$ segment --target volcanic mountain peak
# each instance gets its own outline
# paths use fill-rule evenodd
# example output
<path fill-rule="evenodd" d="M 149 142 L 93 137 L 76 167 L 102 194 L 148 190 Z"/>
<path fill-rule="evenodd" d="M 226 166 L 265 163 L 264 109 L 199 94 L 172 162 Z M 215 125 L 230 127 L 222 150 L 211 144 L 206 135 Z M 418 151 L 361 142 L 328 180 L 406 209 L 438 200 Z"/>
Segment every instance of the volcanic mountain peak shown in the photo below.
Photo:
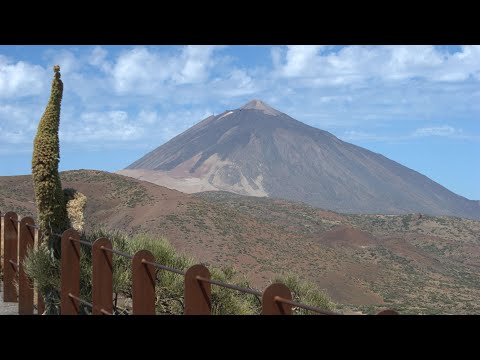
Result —
<path fill-rule="evenodd" d="M 227 191 L 243 195 L 266 196 L 304 202 L 314 206 L 339 212 L 400 214 L 418 212 L 434 215 L 450 215 L 480 219 L 480 207 L 478 202 L 466 199 L 452 192 L 417 172 L 372 151 L 344 142 L 328 132 L 312 127 L 274 109 L 262 101 L 255 99 L 235 110 L 229 110 L 219 115 L 209 117 L 137 160 L 119 173 L 190 193 L 215 190 Z"/>
<path fill-rule="evenodd" d="M 256 99 L 253 99 L 241 107 L 239 108 L 242 109 L 251 109 L 263 111 L 266 114 L 276 116 L 281 114 L 282 113 L 273 108 L 264 102 L 260 100 Z"/>

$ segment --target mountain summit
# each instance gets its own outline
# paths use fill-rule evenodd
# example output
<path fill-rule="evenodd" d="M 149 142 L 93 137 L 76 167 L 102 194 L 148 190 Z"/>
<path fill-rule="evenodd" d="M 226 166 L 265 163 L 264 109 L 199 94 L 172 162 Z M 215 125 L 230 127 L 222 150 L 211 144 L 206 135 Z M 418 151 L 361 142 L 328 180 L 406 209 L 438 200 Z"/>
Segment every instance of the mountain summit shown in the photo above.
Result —
<path fill-rule="evenodd" d="M 278 115 L 282 114 L 282 113 L 276 110 L 265 103 L 263 101 L 254 99 L 246 104 L 239 108 L 239 110 L 249 109 L 258 110 L 263 112 L 266 114 L 275 116 Z"/>
<path fill-rule="evenodd" d="M 392 214 L 418 212 L 436 215 L 450 215 L 480 219 L 480 204 L 457 195 L 423 175 L 381 155 L 343 141 L 328 132 L 304 124 L 258 100 L 253 100 L 235 110 L 230 110 L 215 116 L 210 116 L 133 163 L 119 173 L 189 193 L 214 190 L 222 190 L 244 195 L 275 197 L 304 202 L 321 208 L 350 213 L 388 213 Z"/>

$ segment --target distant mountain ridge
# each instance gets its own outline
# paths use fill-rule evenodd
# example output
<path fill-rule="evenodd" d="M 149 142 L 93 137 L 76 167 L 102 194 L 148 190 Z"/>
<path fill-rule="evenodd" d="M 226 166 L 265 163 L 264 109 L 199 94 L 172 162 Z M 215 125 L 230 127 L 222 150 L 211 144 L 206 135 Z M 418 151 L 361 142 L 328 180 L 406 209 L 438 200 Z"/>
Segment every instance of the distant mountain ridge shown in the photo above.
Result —
<path fill-rule="evenodd" d="M 223 190 L 243 195 L 274 197 L 303 202 L 321 208 L 347 213 L 375 213 L 398 214 L 418 212 L 434 215 L 444 215 L 480 219 L 480 203 L 457 195 L 425 176 L 379 154 L 341 140 L 330 133 L 302 123 L 258 100 L 253 100 L 239 108 L 209 117 L 139 159 L 118 173 L 190 193 L 205 191 Z"/>

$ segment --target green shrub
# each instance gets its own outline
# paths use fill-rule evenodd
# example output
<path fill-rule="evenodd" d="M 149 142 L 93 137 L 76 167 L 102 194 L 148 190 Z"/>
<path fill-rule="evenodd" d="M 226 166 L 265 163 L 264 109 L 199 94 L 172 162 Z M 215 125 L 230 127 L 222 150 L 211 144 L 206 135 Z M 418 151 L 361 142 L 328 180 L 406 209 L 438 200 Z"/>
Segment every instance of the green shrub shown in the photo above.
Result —
<path fill-rule="evenodd" d="M 212 314 L 219 315 L 247 315 L 260 314 L 261 310 L 261 299 L 252 294 L 248 294 L 234 290 L 214 285 L 212 285 Z M 246 288 L 252 288 L 246 278 L 238 276 L 232 267 L 225 267 L 227 268 L 218 269 L 214 268 L 210 269 L 212 279 Z"/>
<path fill-rule="evenodd" d="M 38 250 L 33 252 L 29 252 L 24 263 L 24 269 L 27 275 L 34 280 L 39 292 L 45 298 L 49 299 L 49 301 L 45 301 L 46 310 L 46 314 L 58 314 L 60 306 L 60 262 L 47 247 L 40 246 Z"/>
<path fill-rule="evenodd" d="M 292 297 L 293 301 L 299 302 L 322 309 L 332 311 L 335 309 L 335 304 L 329 299 L 328 295 L 321 291 L 319 291 L 315 285 L 309 282 L 300 279 L 294 275 L 291 274 L 287 275 L 274 277 L 274 282 L 279 282 L 284 284 L 289 288 L 292 293 Z M 300 315 L 309 314 L 316 315 L 313 312 L 300 308 L 293 307 L 293 315 Z"/>
<path fill-rule="evenodd" d="M 148 250 L 154 255 L 155 261 L 166 266 L 185 271 L 195 263 L 194 259 L 183 255 L 179 255 L 170 243 L 162 238 L 153 238 L 149 235 L 138 235 L 130 237 L 119 231 L 100 228 L 93 229 L 90 233 L 82 235 L 82 240 L 92 243 L 99 238 L 104 237 L 110 240 L 114 249 L 132 255 L 141 250 Z M 29 253 L 25 263 L 25 269 L 27 273 L 37 284 L 39 291 L 43 294 L 50 294 L 56 301 L 55 303 L 58 309 L 60 288 L 60 262 L 42 247 L 37 251 Z M 156 269 L 156 314 L 184 314 L 184 280 L 183 276 L 164 270 Z M 244 293 L 218 286 L 212 284 L 212 314 L 221 315 L 232 314 L 261 314 L 261 299 L 253 295 Z M 295 276 L 277 277 L 275 281 L 284 282 L 292 291 L 294 300 L 329 310 L 333 309 L 333 303 L 322 293 L 315 289 L 314 285 L 299 280 Z M 114 298 L 124 297 L 131 302 L 132 294 L 132 281 L 131 260 L 113 253 L 113 286 Z M 90 246 L 81 244 L 80 274 L 80 297 L 90 302 L 92 295 L 92 259 Z M 216 268 L 209 266 L 212 279 L 243 287 L 250 288 L 250 284 L 244 276 L 239 276 L 232 267 Z M 123 313 L 124 309 L 116 306 L 116 300 L 114 308 L 116 314 Z M 83 306 L 80 311 L 87 314 L 91 312 L 89 308 Z M 305 314 L 304 310 L 295 310 L 293 314 Z"/>

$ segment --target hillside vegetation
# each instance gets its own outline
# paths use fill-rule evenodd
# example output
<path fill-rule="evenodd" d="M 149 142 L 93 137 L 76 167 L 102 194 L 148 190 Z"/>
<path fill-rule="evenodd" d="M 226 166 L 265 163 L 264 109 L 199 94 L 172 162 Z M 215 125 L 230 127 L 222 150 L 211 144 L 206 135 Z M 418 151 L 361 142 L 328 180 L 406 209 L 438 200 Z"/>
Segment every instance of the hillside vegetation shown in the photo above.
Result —
<path fill-rule="evenodd" d="M 420 214 L 398 215 L 346 215 L 315 208 L 304 204 L 275 199 L 241 196 L 223 192 L 212 192 L 190 195 L 138 180 L 101 171 L 81 170 L 61 173 L 62 184 L 79 190 L 89 198 L 86 210 L 86 231 L 91 230 L 91 224 L 104 225 L 108 228 L 121 230 L 130 235 L 143 234 L 166 238 L 179 253 L 194 257 L 210 266 L 221 267 L 232 266 L 255 287 L 262 288 L 278 274 L 296 274 L 302 279 L 311 281 L 326 292 L 337 304 L 337 309 L 360 311 L 371 313 L 386 307 L 393 308 L 405 313 L 480 314 L 480 222 L 452 217 L 433 217 Z M 33 188 L 30 175 L 0 178 L 0 211 L 14 210 L 22 216 L 34 215 Z"/>

